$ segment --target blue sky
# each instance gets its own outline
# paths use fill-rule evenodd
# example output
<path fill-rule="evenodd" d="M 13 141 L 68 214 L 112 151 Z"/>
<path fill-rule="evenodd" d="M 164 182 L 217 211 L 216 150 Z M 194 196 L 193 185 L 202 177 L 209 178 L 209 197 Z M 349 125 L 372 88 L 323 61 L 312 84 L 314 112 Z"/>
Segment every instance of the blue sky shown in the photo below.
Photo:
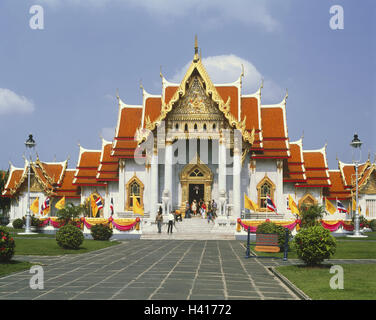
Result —
<path fill-rule="evenodd" d="M 117 89 L 122 100 L 129 104 L 142 104 L 141 81 L 146 91 L 152 94 L 161 94 L 160 66 L 166 79 L 177 82 L 193 56 L 194 35 L 197 34 L 204 61 L 208 64 L 208 72 L 214 82 L 233 82 L 239 77 L 242 63 L 245 67 L 243 94 L 256 92 L 263 77 L 262 103 L 267 104 L 280 103 L 288 88 L 287 121 L 290 141 L 298 140 L 304 132 L 303 149 L 320 149 L 326 142 L 329 167 L 337 170 L 336 156 L 344 162 L 352 162 L 352 150 L 349 145 L 355 131 L 363 142 L 361 159 L 365 160 L 370 152 L 372 161 L 376 152 L 376 91 L 375 56 L 376 6 L 374 1 L 345 1 L 273 0 L 262 1 L 236 0 L 230 1 L 114 0 L 1 0 L 0 5 L 0 129 L 1 138 L 0 169 L 7 169 L 10 161 L 17 166 L 23 166 L 24 143 L 29 133 L 34 134 L 40 159 L 44 161 L 63 161 L 70 155 L 69 167 L 76 167 L 79 143 L 87 149 L 101 149 L 100 135 L 111 140 L 118 114 L 118 108 L 115 98 Z M 344 30 L 332 30 L 328 24 L 332 15 L 328 11 L 332 5 L 341 5 L 344 11 Z M 29 13 L 30 6 L 40 4 L 44 10 L 44 30 L 32 30 L 28 22 L 33 15 Z"/>

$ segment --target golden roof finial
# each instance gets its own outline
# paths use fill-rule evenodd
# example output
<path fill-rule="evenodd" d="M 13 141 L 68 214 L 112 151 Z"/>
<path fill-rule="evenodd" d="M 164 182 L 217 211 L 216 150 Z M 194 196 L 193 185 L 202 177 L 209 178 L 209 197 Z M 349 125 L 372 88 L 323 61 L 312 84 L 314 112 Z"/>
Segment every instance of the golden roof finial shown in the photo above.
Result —
<path fill-rule="evenodd" d="M 198 49 L 198 44 L 197 35 L 196 33 L 195 37 L 194 52 L 195 50 L 194 58 L 194 62 L 197 62 L 199 60 Z"/>

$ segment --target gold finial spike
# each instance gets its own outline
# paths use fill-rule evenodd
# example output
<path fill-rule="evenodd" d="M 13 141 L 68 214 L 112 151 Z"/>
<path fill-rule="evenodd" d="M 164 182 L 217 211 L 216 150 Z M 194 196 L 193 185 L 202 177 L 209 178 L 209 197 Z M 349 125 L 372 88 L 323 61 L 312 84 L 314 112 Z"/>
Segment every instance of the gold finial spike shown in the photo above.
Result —
<path fill-rule="evenodd" d="M 116 92 L 116 98 L 119 100 L 120 99 L 119 94 L 119 90 L 117 87 Z"/>
<path fill-rule="evenodd" d="M 161 64 L 160 67 L 160 76 L 163 80 L 162 68 Z"/>
<path fill-rule="evenodd" d="M 144 89 L 142 83 L 142 79 L 140 79 L 140 89 L 144 90 L 142 89 Z"/>
<path fill-rule="evenodd" d="M 195 40 L 194 53 L 195 51 L 194 58 L 194 62 L 197 62 L 199 59 L 198 50 L 198 46 L 197 33 L 195 36 Z"/>

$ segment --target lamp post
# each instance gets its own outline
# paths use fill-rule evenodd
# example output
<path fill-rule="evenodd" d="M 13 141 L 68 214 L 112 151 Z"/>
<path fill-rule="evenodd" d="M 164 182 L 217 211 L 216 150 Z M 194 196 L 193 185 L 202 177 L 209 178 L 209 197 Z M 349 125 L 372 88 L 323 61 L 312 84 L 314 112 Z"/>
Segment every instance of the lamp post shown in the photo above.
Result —
<path fill-rule="evenodd" d="M 28 189 L 27 202 L 26 221 L 25 233 L 23 234 L 33 234 L 33 232 L 31 232 L 31 224 L 30 205 L 30 185 L 31 165 L 31 149 L 35 147 L 36 144 L 34 139 L 33 138 L 32 134 L 29 134 L 29 138 L 26 140 L 25 145 L 28 150 L 29 148 L 29 157 L 30 159 L 28 167 Z"/>
<path fill-rule="evenodd" d="M 361 159 L 361 150 L 360 150 L 362 143 L 358 137 L 358 133 L 355 133 L 352 141 L 350 144 L 351 148 L 352 146 L 355 150 L 359 148 L 359 159 L 354 159 L 354 155 L 353 158 L 353 162 L 355 163 L 355 167 L 356 197 L 356 205 L 354 221 L 354 231 L 352 237 L 365 237 L 360 233 L 359 222 L 358 198 L 358 169 L 359 163 Z"/>

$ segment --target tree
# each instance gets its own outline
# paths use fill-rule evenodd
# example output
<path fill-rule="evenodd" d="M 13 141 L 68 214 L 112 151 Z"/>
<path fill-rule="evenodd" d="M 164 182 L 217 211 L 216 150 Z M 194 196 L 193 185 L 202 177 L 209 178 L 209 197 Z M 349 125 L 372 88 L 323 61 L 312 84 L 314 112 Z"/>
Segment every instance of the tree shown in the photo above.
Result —
<path fill-rule="evenodd" d="M 315 204 L 312 204 L 308 205 L 302 205 L 300 209 L 301 223 L 301 228 L 305 228 L 313 226 L 320 225 L 320 221 L 326 213 L 325 210 L 325 206 L 323 205 Z"/>
<path fill-rule="evenodd" d="M 57 216 L 59 221 L 64 225 L 70 224 L 74 224 L 74 219 L 78 218 L 84 211 L 84 207 L 82 205 L 76 206 L 72 203 L 68 203 L 64 208 L 57 211 Z"/>

